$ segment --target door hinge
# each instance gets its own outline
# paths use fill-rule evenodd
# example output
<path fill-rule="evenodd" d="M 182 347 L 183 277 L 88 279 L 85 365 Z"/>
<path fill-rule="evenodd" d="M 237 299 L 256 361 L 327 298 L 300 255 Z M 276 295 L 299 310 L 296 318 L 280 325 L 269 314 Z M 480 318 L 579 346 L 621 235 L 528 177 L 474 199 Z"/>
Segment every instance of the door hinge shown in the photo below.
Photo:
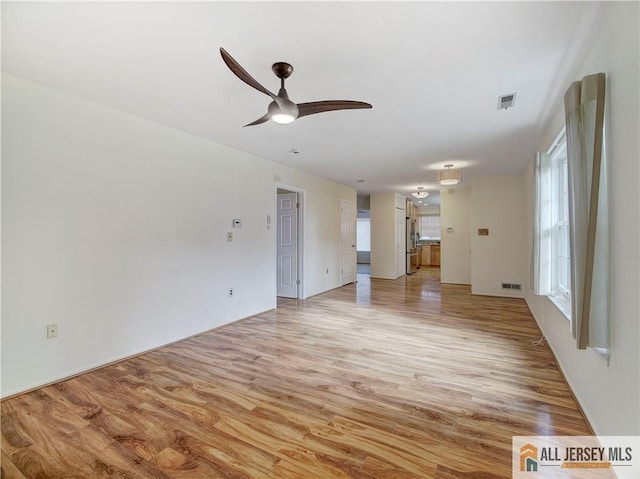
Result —
<path fill-rule="evenodd" d="M 296 204 L 296 208 L 300 209 L 299 208 L 300 204 L 299 202 L 297 203 Z"/>
<path fill-rule="evenodd" d="M 300 279 L 296 280 L 296 284 L 299 285 L 300 285 L 300 280 L 298 280 Z"/>

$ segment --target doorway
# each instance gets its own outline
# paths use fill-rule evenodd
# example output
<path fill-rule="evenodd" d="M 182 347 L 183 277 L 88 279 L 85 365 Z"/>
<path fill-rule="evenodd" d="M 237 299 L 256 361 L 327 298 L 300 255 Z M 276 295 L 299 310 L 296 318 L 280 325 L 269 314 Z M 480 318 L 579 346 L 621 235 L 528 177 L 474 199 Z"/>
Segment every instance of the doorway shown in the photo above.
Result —
<path fill-rule="evenodd" d="M 276 193 L 276 293 L 278 297 L 299 299 L 302 295 L 301 269 L 302 264 L 301 225 L 301 216 L 302 192 L 293 190 L 288 187 L 279 186 Z"/>
<path fill-rule="evenodd" d="M 357 262 L 356 251 L 356 211 L 354 202 L 346 200 L 341 200 L 341 285 L 349 284 L 356 281 L 356 266 Z"/>
<path fill-rule="evenodd" d="M 356 232 L 356 244 L 357 266 L 357 275 L 361 274 L 370 275 L 371 239 L 370 210 L 357 209 Z"/>

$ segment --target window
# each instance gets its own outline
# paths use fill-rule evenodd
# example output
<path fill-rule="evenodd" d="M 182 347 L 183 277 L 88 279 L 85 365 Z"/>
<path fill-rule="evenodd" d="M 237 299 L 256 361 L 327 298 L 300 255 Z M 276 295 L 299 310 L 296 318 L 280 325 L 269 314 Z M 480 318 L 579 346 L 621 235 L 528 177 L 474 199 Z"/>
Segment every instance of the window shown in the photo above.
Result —
<path fill-rule="evenodd" d="M 609 358 L 609 329 L 610 303 L 607 165 L 605 125 L 605 73 L 598 73 L 573 82 L 565 95 L 565 127 L 546 153 L 538 152 L 535 165 L 535 178 L 533 272 L 534 294 L 547 296 L 570 321 L 570 331 L 578 349 L 593 348 L 607 365 Z"/>
<path fill-rule="evenodd" d="M 441 228 L 440 215 L 422 215 L 418 217 L 418 231 L 420 236 L 420 240 L 441 240 Z"/>
<path fill-rule="evenodd" d="M 571 272 L 570 249 L 568 172 L 566 134 L 564 128 L 546 153 L 539 153 L 536 165 L 536 239 L 534 251 L 534 285 L 536 294 L 549 296 L 567 318 L 571 318 Z"/>
<path fill-rule="evenodd" d="M 570 258 L 569 235 L 569 213 L 568 170 L 566 148 L 566 137 L 563 131 L 549 152 L 551 163 L 551 217 L 552 237 L 551 252 L 552 292 L 563 296 L 570 302 Z"/>

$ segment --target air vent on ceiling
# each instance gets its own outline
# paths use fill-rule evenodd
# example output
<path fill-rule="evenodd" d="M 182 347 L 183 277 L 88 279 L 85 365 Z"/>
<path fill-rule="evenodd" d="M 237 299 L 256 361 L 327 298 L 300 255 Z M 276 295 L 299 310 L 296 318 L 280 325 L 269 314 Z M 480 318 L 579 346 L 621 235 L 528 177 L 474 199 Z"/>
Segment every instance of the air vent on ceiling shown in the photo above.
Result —
<path fill-rule="evenodd" d="M 509 93 L 511 94 L 507 94 L 499 96 L 498 105 L 498 109 L 507 109 L 513 107 L 515 102 L 516 93 Z"/>

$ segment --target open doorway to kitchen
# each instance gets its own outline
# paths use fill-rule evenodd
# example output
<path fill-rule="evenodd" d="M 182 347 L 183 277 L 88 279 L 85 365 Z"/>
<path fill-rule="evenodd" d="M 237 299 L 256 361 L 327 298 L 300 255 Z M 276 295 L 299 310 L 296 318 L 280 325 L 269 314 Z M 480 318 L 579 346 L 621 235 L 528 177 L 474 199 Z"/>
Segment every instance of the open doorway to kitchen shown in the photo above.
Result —
<path fill-rule="evenodd" d="M 302 206 L 303 192 L 284 186 L 278 186 L 276 192 L 276 264 L 277 286 L 277 297 L 296 298 L 303 298 L 302 271 Z"/>
<path fill-rule="evenodd" d="M 439 206 L 432 206 L 419 208 L 419 213 L 417 225 L 417 231 L 419 235 L 418 261 L 421 267 L 440 268 L 441 262 L 441 219 Z"/>

